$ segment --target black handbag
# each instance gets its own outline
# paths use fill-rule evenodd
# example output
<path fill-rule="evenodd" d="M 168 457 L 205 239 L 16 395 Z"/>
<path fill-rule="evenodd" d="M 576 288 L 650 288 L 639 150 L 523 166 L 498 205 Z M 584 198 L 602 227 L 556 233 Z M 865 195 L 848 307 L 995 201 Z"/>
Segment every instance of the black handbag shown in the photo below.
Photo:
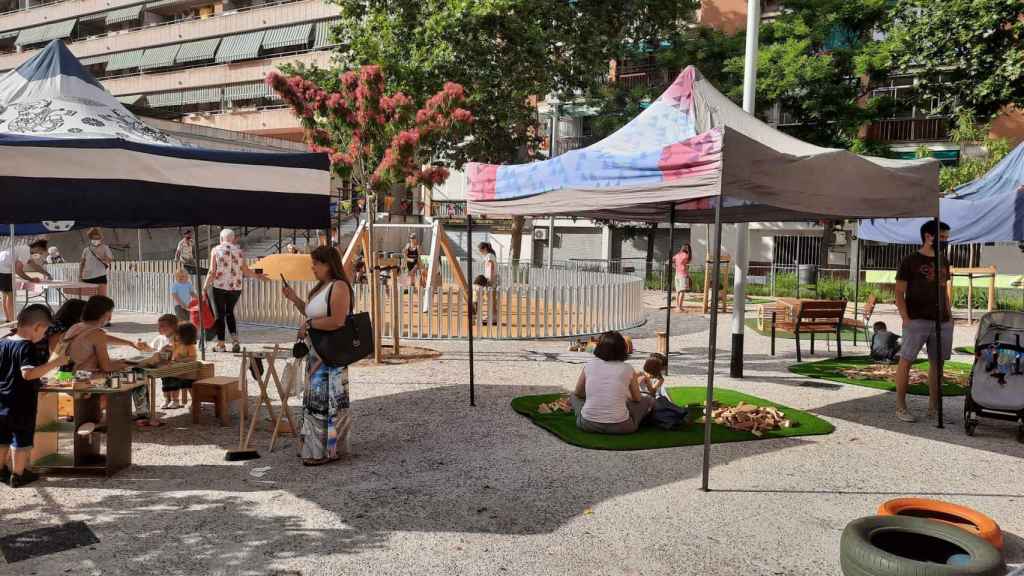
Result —
<path fill-rule="evenodd" d="M 654 407 L 649 417 L 651 423 L 660 428 L 667 430 L 675 430 L 686 426 L 691 420 L 688 409 L 677 405 L 667 398 L 663 397 L 656 397 Z"/>
<path fill-rule="evenodd" d="M 314 349 L 323 363 L 332 367 L 342 367 L 347 366 L 371 355 L 374 351 L 373 331 L 370 316 L 368 312 L 354 313 L 354 292 L 351 286 L 346 282 L 350 291 L 350 310 L 344 326 L 336 330 L 326 331 L 310 327 L 307 332 Z M 331 316 L 330 305 L 333 282 L 327 295 L 328 309 L 328 317 Z"/>

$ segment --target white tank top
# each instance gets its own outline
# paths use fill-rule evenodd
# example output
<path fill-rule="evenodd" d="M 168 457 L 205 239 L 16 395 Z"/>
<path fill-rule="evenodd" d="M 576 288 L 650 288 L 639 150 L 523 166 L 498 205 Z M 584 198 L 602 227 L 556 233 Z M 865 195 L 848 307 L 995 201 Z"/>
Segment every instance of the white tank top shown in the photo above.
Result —
<path fill-rule="evenodd" d="M 319 292 L 312 297 L 306 305 L 305 310 L 305 314 L 308 319 L 314 319 L 323 318 L 328 316 L 328 296 L 332 289 L 330 284 L 322 288 Z"/>
<path fill-rule="evenodd" d="M 614 424 L 628 420 L 627 402 L 629 398 L 629 388 L 634 372 L 631 366 L 622 362 L 609 362 L 596 358 L 584 366 L 585 381 L 585 402 L 582 411 L 583 418 L 591 422 Z"/>

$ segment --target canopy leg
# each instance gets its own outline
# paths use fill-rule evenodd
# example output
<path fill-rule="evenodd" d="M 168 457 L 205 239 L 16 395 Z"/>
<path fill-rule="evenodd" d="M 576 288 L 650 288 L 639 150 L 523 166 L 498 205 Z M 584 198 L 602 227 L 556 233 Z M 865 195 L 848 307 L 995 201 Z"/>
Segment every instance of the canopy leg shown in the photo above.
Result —
<path fill-rule="evenodd" d="M 468 308 L 468 345 L 469 367 L 469 382 L 470 406 L 475 406 L 475 371 L 474 348 L 474 334 L 473 330 L 475 321 L 473 306 L 473 295 L 471 291 L 467 296 L 466 300 Z M 467 212 L 466 216 L 467 232 L 467 278 L 473 278 L 473 267 L 472 216 Z M 455 266 L 458 266 L 458 261 L 451 263 Z"/>
<path fill-rule="evenodd" d="M 936 369 L 938 382 L 937 391 L 938 402 L 937 409 L 937 428 L 944 428 L 943 403 L 943 392 L 942 388 L 944 376 L 944 359 L 942 337 L 943 312 L 946 307 L 944 303 L 947 299 L 947 294 L 944 288 L 942 268 L 943 263 L 940 236 L 941 231 L 940 220 L 936 216 L 934 234 L 935 254 L 934 259 L 937 301 L 936 300 L 937 311 L 935 323 L 937 355 L 937 364 Z M 952 310 L 950 309 L 950 320 L 952 324 Z M 952 278 L 947 279 L 950 283 Z"/>
<path fill-rule="evenodd" d="M 203 298 L 207 295 L 203 289 L 203 271 L 201 265 L 201 258 L 199 250 L 199 225 L 193 225 L 193 237 L 195 240 L 193 246 L 193 250 L 195 265 L 195 279 L 196 283 L 195 288 L 196 292 L 199 296 L 199 311 L 198 315 L 199 321 L 199 340 L 201 359 L 205 361 L 206 343 L 206 332 L 203 311 Z"/>
<path fill-rule="evenodd" d="M 721 205 L 723 201 L 723 195 L 716 199 L 715 214 L 715 230 L 713 250 L 713 275 L 712 300 L 710 312 L 709 343 L 705 413 L 704 446 L 702 464 L 702 491 L 709 491 L 709 478 L 712 420 L 713 395 L 715 367 L 717 348 L 717 327 L 719 303 L 721 256 Z"/>
<path fill-rule="evenodd" d="M 671 316 L 673 305 L 673 298 L 674 270 L 672 258 L 674 254 L 674 248 L 675 216 L 676 218 L 674 202 L 669 208 L 669 241 L 666 262 L 666 315 L 665 327 L 666 339 L 666 359 L 665 372 L 668 373 L 668 360 L 671 348 Z"/>

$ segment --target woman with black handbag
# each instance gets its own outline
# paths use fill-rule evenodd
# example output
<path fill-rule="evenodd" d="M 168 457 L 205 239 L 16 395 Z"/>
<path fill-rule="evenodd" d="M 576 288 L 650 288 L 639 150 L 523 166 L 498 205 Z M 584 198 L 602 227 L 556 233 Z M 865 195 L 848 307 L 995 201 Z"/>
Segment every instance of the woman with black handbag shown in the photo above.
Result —
<path fill-rule="evenodd" d="M 306 387 L 303 402 L 303 415 L 300 434 L 304 437 L 301 454 L 304 466 L 316 466 L 350 456 L 350 436 L 352 420 L 350 409 L 347 365 L 334 365 L 322 350 L 317 350 L 317 342 L 313 340 L 312 345 L 306 345 L 307 354 Z M 283 294 L 307 318 L 298 330 L 298 339 L 305 342 L 311 331 L 319 335 L 339 333 L 344 328 L 351 312 L 352 290 L 337 250 L 326 246 L 315 248 L 311 255 L 313 272 L 318 282 L 310 294 L 307 302 L 300 298 L 291 287 L 285 284 Z"/>

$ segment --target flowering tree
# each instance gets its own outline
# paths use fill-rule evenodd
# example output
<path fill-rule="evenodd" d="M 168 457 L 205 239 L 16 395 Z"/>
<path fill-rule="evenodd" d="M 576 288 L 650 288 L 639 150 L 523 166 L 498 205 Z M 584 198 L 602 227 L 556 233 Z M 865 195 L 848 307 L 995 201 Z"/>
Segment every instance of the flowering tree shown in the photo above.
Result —
<path fill-rule="evenodd" d="M 387 192 L 397 185 L 409 190 L 419 185 L 431 186 L 444 183 L 449 171 L 441 165 L 444 153 L 463 141 L 474 120 L 473 115 L 464 107 L 465 91 L 461 85 L 449 82 L 418 110 L 411 98 L 400 92 L 386 95 L 384 78 L 379 66 L 367 65 L 356 71 L 347 71 L 339 76 L 339 91 L 329 92 L 316 83 L 297 75 L 287 77 L 275 71 L 268 73 L 266 83 L 279 94 L 301 121 L 310 151 L 328 153 L 334 171 L 340 176 L 351 181 L 355 190 L 365 193 Z"/>

